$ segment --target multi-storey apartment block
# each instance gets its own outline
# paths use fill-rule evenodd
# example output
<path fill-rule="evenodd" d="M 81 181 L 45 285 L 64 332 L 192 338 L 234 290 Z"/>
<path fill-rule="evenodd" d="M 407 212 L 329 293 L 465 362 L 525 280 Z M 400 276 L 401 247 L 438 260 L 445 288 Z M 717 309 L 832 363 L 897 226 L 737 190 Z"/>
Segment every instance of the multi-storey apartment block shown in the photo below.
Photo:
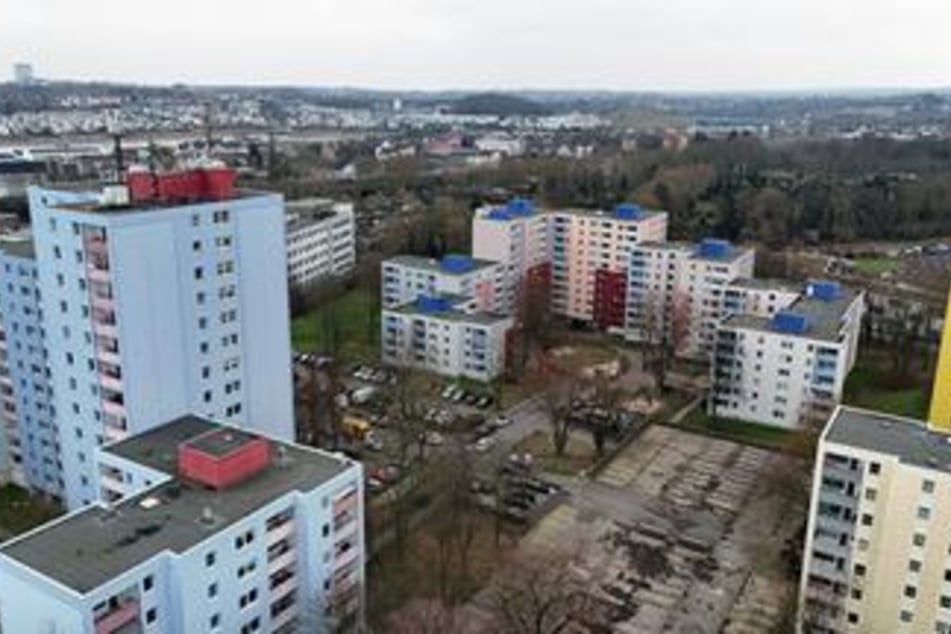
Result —
<path fill-rule="evenodd" d="M 498 304 L 498 310 L 508 313 L 517 312 L 527 285 L 550 285 L 552 255 L 550 235 L 551 229 L 550 216 L 546 213 L 538 213 L 530 200 L 514 199 L 506 205 L 499 207 L 483 207 L 476 211 L 472 226 L 472 251 L 474 256 L 481 259 L 500 263 L 503 269 L 503 281 Z"/>
<path fill-rule="evenodd" d="M 617 205 L 613 212 L 573 210 L 558 210 L 551 212 L 551 238 L 552 272 L 551 304 L 553 313 L 578 321 L 595 323 L 604 330 L 622 330 L 625 324 L 627 284 L 631 252 L 635 245 L 647 242 L 660 242 L 667 239 L 667 216 L 665 212 L 647 211 L 630 204 Z"/>
<path fill-rule="evenodd" d="M 415 301 L 418 297 L 443 294 L 471 298 L 475 310 L 492 311 L 499 309 L 497 299 L 502 283 L 503 270 L 497 263 L 462 255 L 445 255 L 441 260 L 409 255 L 402 255 L 387 259 L 382 264 L 382 304 L 384 308 L 395 308 Z"/>
<path fill-rule="evenodd" d="M 117 634 L 129 632 L 191 634 L 216 632 L 240 634 L 339 631 L 357 631 L 362 625 L 364 570 L 362 467 L 347 459 L 187 415 L 99 450 L 97 475 L 105 494 L 114 503 L 96 502 L 0 546 L 0 623 L 4 632 L 28 633 Z"/>
<path fill-rule="evenodd" d="M 130 172 L 128 189 L 115 188 L 103 194 L 76 194 L 33 188 L 29 194 L 51 387 L 58 426 L 66 503 L 73 508 L 96 500 L 94 454 L 98 446 L 145 430 L 192 411 L 237 424 L 252 421 L 277 438 L 293 438 L 283 201 L 279 196 L 233 190 L 233 174 L 218 168 L 157 176 L 143 172 Z"/>
<path fill-rule="evenodd" d="M 728 313 L 726 306 L 728 289 L 738 279 L 752 277 L 756 253 L 753 249 L 738 248 L 723 240 L 706 239 L 698 244 L 668 243 L 649 243 L 636 245 L 631 248 L 626 290 L 625 335 L 630 340 L 657 343 L 666 342 L 673 345 L 678 355 L 703 359 L 709 358 L 717 326 Z"/>
<path fill-rule="evenodd" d="M 836 282 L 811 282 L 793 303 L 769 317 L 744 314 L 730 315 L 717 330 L 713 369 L 713 391 L 708 405 L 712 414 L 782 427 L 793 428 L 809 421 L 825 420 L 841 398 L 844 383 L 855 362 L 864 304 L 864 293 L 839 286 Z"/>
<path fill-rule="evenodd" d="M 344 276 L 352 272 L 356 263 L 355 215 L 353 205 L 348 203 L 338 203 L 325 199 L 310 199 L 288 202 L 286 235 L 289 283 L 293 286 L 306 286 L 323 279 Z"/>
<path fill-rule="evenodd" d="M 946 435 L 930 429 L 922 422 L 849 407 L 838 407 L 825 428 L 818 445 L 811 503 L 803 560 L 800 597 L 800 631 L 839 634 L 951 633 L 951 505 L 946 504 L 951 494 L 951 446 Z"/>
<path fill-rule="evenodd" d="M 948 295 L 945 316 L 932 392 L 928 418 L 931 425 L 947 431 L 951 431 L 951 293 Z"/>
<path fill-rule="evenodd" d="M 624 326 L 629 256 L 632 246 L 644 242 L 665 240 L 667 232 L 667 213 L 648 211 L 631 204 L 620 204 L 612 212 L 569 209 L 537 211 L 529 201 L 517 199 L 502 207 L 487 207 L 477 211 L 473 224 L 473 253 L 479 257 L 502 263 L 506 272 L 506 310 L 513 311 L 526 284 L 550 284 L 550 309 L 554 313 L 574 320 L 593 323 L 603 330 L 619 330 Z"/>
<path fill-rule="evenodd" d="M 46 354 L 35 254 L 32 240 L 28 235 L 0 239 L 0 399 L 2 406 L 5 471 L 14 482 L 57 499 L 61 497 L 63 484 L 59 453 L 59 441 L 51 403 L 51 393 L 46 367 Z"/>
<path fill-rule="evenodd" d="M 413 367 L 450 377 L 464 377 L 487 382 L 505 371 L 507 343 L 514 324 L 513 317 L 471 310 L 469 298 L 456 296 L 424 296 L 398 307 L 383 310 L 381 329 L 382 360 L 386 363 L 406 367 Z"/>

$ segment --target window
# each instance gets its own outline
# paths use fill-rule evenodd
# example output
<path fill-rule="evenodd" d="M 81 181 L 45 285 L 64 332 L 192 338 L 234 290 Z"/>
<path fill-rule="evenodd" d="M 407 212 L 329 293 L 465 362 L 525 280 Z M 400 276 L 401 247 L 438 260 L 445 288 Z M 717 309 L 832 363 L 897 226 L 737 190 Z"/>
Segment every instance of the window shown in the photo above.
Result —
<path fill-rule="evenodd" d="M 856 624 L 860 621 L 859 620 L 858 614 L 850 612 L 847 617 L 850 624 Z"/>
<path fill-rule="evenodd" d="M 146 613 L 145 620 L 148 625 L 155 622 L 157 618 L 157 612 L 156 608 L 150 608 Z"/>
<path fill-rule="evenodd" d="M 153 588 L 154 580 L 152 575 L 149 575 L 144 578 L 143 583 L 143 587 L 144 591 L 149 591 Z"/>
<path fill-rule="evenodd" d="M 922 565 L 920 560 L 909 560 L 909 571 L 913 573 L 919 573 Z"/>
<path fill-rule="evenodd" d="M 946 595 L 942 595 L 939 599 L 939 604 L 942 609 L 951 609 L 951 596 Z"/>
<path fill-rule="evenodd" d="M 924 534 L 920 533 L 916 533 L 913 537 L 913 542 L 914 546 L 919 547 L 924 547 L 926 539 Z"/>
<path fill-rule="evenodd" d="M 930 508 L 923 506 L 919 506 L 917 509 L 917 515 L 918 519 L 923 520 L 929 520 L 931 511 Z"/>
<path fill-rule="evenodd" d="M 913 616 L 911 612 L 906 610 L 901 610 L 899 617 L 901 622 L 905 623 L 909 623 L 913 620 Z"/>
<path fill-rule="evenodd" d="M 220 624 L 220 614 L 216 613 L 210 617 L 209 623 L 211 628 L 217 628 Z"/>
<path fill-rule="evenodd" d="M 194 272 L 194 279 L 199 280 L 203 278 L 203 268 L 201 267 L 195 267 Z"/>
<path fill-rule="evenodd" d="M 205 557 L 205 561 L 206 567 L 210 567 L 214 565 L 216 561 L 216 554 L 213 552 L 208 552 Z"/>
<path fill-rule="evenodd" d="M 864 526 L 872 526 L 873 522 L 873 516 L 870 514 L 863 514 L 861 519 L 863 527 Z"/>
<path fill-rule="evenodd" d="M 196 240 L 194 241 L 193 242 L 193 252 L 197 252 L 201 251 L 201 242 L 200 240 Z"/>
<path fill-rule="evenodd" d="M 904 596 L 908 598 L 916 598 L 917 592 L 916 586 L 906 585 L 904 589 Z"/>
<path fill-rule="evenodd" d="M 930 494 L 934 492 L 935 486 L 935 481 L 926 479 L 922 481 L 922 486 L 921 488 L 922 492 Z"/>
<path fill-rule="evenodd" d="M 217 583 L 211 583 L 207 588 L 207 594 L 209 598 L 213 598 L 217 596 L 218 592 L 218 587 Z M 207 564 L 207 557 L 206 562 Z"/>
<path fill-rule="evenodd" d="M 865 492 L 865 499 L 869 501 L 875 501 L 877 496 L 877 490 L 873 488 L 868 488 Z"/>
<path fill-rule="evenodd" d="M 854 600 L 861 600 L 863 595 L 862 590 L 857 588 L 853 588 L 851 592 L 851 598 Z"/>
<path fill-rule="evenodd" d="M 863 564 L 854 564 L 854 576 L 864 576 L 866 572 L 866 566 Z"/>
<path fill-rule="evenodd" d="M 880 463 L 872 462 L 869 466 L 869 470 L 870 474 L 874 475 L 878 475 L 880 473 L 881 467 Z"/>

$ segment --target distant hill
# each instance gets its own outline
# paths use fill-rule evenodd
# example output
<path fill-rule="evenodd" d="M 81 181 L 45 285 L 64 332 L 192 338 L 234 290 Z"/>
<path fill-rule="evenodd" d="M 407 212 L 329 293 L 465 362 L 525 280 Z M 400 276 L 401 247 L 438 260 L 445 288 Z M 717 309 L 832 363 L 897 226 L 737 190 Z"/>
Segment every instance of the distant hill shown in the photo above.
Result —
<path fill-rule="evenodd" d="M 535 101 L 513 95 L 498 93 L 483 93 L 464 96 L 451 104 L 451 111 L 457 114 L 486 115 L 513 116 L 540 116 L 552 113 L 550 109 Z"/>

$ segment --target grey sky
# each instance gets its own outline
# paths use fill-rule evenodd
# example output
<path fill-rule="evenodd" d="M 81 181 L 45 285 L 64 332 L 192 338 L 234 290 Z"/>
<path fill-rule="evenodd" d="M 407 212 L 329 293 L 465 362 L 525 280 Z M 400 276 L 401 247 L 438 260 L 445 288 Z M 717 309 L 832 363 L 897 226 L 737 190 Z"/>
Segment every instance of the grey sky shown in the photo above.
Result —
<path fill-rule="evenodd" d="M 198 0 L 1 0 L 0 5 L 0 74 L 8 73 L 13 60 L 32 61 L 41 77 L 143 81 L 153 83 L 274 83 L 402 88 L 573 88 L 724 90 L 877 87 L 951 86 L 951 0 Z"/>

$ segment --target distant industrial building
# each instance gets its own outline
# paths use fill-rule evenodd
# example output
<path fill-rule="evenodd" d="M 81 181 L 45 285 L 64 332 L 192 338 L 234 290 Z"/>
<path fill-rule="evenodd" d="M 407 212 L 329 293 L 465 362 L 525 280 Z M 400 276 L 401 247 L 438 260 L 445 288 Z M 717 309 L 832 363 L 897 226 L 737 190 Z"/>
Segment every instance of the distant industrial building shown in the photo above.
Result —
<path fill-rule="evenodd" d="M 799 633 L 846 634 L 951 633 L 951 504 L 951 444 L 947 435 L 928 428 L 924 422 L 882 413 L 839 406 L 828 422 L 818 444 L 799 594 Z"/>
<path fill-rule="evenodd" d="M 365 579 L 363 481 L 361 465 L 348 459 L 188 415 L 94 452 L 96 487 L 102 489 L 104 498 L 0 546 L 0 628 L 11 633 L 67 632 L 71 634 L 174 633 L 229 633 L 356 632 L 362 630 Z"/>
<path fill-rule="evenodd" d="M 680 356 L 709 360 L 717 327 L 726 315 L 725 300 L 728 286 L 740 278 L 752 278 L 755 259 L 754 249 L 737 247 L 723 240 L 706 239 L 697 244 L 649 242 L 631 247 L 626 293 L 625 335 L 628 340 L 670 344 Z"/>
<path fill-rule="evenodd" d="M 13 80 L 15 84 L 26 85 L 32 83 L 34 80 L 34 73 L 33 66 L 28 63 L 19 62 L 13 64 Z"/>
<path fill-rule="evenodd" d="M 27 189 L 30 185 L 39 185 L 45 173 L 45 165 L 41 162 L 5 152 L 0 152 L 0 200 L 13 198 L 20 199 L 26 199 Z"/>
<path fill-rule="evenodd" d="M 345 276 L 353 272 L 356 262 L 356 230 L 353 204 L 340 203 L 325 199 L 309 199 L 289 202 L 286 206 L 286 232 L 288 271 L 288 279 L 291 286 L 304 287 L 324 279 L 330 279 Z"/>
<path fill-rule="evenodd" d="M 738 313 L 727 317 L 717 330 L 712 373 L 713 391 L 709 401 L 710 414 L 785 428 L 795 428 L 809 421 L 826 420 L 841 399 L 845 380 L 855 363 L 864 308 L 864 293 L 843 287 L 836 282 L 816 281 L 807 284 L 797 299 L 771 316 Z"/>

